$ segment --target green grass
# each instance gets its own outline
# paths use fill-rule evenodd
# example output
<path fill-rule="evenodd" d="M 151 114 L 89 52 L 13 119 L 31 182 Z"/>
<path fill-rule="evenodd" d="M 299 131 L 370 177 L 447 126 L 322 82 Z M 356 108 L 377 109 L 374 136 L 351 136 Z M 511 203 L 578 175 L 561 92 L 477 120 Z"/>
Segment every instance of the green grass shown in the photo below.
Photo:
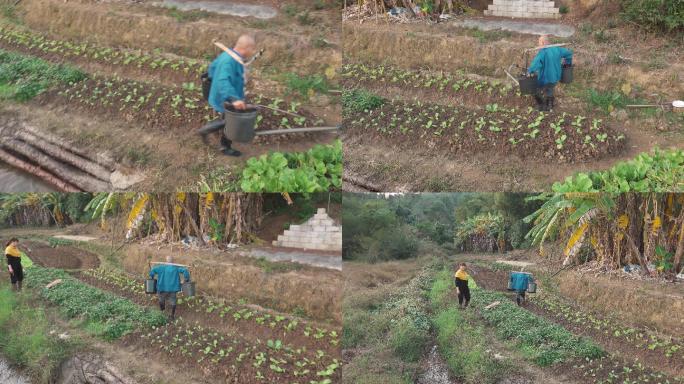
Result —
<path fill-rule="evenodd" d="M 586 101 L 592 106 L 600 109 L 605 112 L 609 112 L 617 108 L 624 109 L 627 104 L 638 104 L 644 102 L 639 99 L 633 99 L 625 95 L 621 92 L 617 90 L 602 91 L 591 88 L 586 93 Z"/>
<path fill-rule="evenodd" d="M 3 356 L 13 363 L 20 367 L 37 383 L 46 383 L 50 382 L 61 363 L 68 355 L 73 346 L 71 342 L 61 340 L 50 335 L 50 325 L 43 308 L 34 306 L 30 297 L 23 293 L 18 295 L 2 283 L 0 290 L 0 350 Z"/>
<path fill-rule="evenodd" d="M 168 15 L 174 18 L 179 23 L 196 21 L 209 16 L 210 15 L 208 12 L 200 10 L 194 10 L 184 11 L 180 10 L 175 7 L 171 7 L 168 12 Z"/>
<path fill-rule="evenodd" d="M 496 301 L 500 301 L 499 305 L 487 310 L 481 310 L 482 317 L 496 328 L 498 337 L 504 340 L 512 340 L 525 357 L 540 366 L 548 366 L 574 358 L 587 358 L 592 359 L 602 357 L 606 353 L 590 340 L 576 336 L 562 327 L 530 312 L 518 306 L 504 294 L 478 289 L 473 292 L 472 303 L 478 308 L 482 308 Z"/>
<path fill-rule="evenodd" d="M 322 93 L 327 93 L 330 88 L 327 79 L 323 76 L 318 74 L 303 76 L 301 76 L 295 73 L 286 73 L 284 76 L 284 81 L 287 88 L 287 92 L 291 94 L 298 94 L 306 99 L 315 92 Z"/>
<path fill-rule="evenodd" d="M 71 66 L 53 64 L 38 58 L 18 54 L 0 49 L 0 97 L 23 102 L 31 99 L 55 85 L 81 81 L 86 78 L 85 73 Z"/>
<path fill-rule="evenodd" d="M 422 356 L 430 336 L 428 330 L 420 327 L 413 319 L 406 317 L 401 319 L 392 326 L 392 331 L 390 335 L 389 342 L 394 354 L 404 361 L 409 362 L 417 362 Z"/>
<path fill-rule="evenodd" d="M 148 327 L 164 325 L 166 321 L 161 312 L 141 307 L 131 301 L 93 287 L 83 283 L 61 270 L 37 267 L 33 267 L 27 272 L 26 285 L 30 288 L 37 289 L 41 297 L 58 306 L 62 314 L 68 318 L 81 318 L 93 323 L 103 323 L 100 325 L 92 324 L 90 330 L 101 330 L 97 335 L 107 340 L 117 339 L 135 330 Z M 61 283 L 49 289 L 44 288 L 45 285 L 57 279 L 62 279 Z"/>

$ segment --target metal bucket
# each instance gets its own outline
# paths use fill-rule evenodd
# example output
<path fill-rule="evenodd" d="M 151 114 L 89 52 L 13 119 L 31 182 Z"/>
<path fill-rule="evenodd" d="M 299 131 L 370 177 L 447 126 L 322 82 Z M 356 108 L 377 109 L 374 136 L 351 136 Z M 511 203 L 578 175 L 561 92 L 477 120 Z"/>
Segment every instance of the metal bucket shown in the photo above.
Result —
<path fill-rule="evenodd" d="M 536 74 L 530 77 L 522 75 L 524 76 L 518 76 L 518 80 L 521 94 L 527 94 L 531 95 L 536 93 L 538 87 Z"/>
<path fill-rule="evenodd" d="M 571 65 L 565 64 L 562 67 L 562 72 L 560 82 L 563 83 L 567 84 L 572 83 L 573 79 L 573 68 L 575 68 Z"/>
<path fill-rule="evenodd" d="M 536 290 L 537 286 L 535 282 L 530 282 L 528 285 L 527 293 L 536 293 Z"/>
<path fill-rule="evenodd" d="M 181 286 L 181 289 L 183 293 L 186 297 L 191 297 L 195 296 L 196 289 L 194 281 L 186 281 L 188 282 L 184 282 Z"/>
<path fill-rule="evenodd" d="M 145 280 L 145 293 L 148 294 L 153 294 L 157 292 L 157 280 L 155 279 L 149 279 Z"/>
<path fill-rule="evenodd" d="M 510 291 L 514 290 L 513 289 L 513 284 L 510 278 L 510 275 L 509 278 L 507 289 Z"/>
<path fill-rule="evenodd" d="M 254 107 L 241 111 L 235 110 L 230 104 L 226 103 L 224 133 L 227 138 L 235 142 L 248 143 L 252 142 L 255 136 L 255 126 L 258 113 L 258 109 Z"/>

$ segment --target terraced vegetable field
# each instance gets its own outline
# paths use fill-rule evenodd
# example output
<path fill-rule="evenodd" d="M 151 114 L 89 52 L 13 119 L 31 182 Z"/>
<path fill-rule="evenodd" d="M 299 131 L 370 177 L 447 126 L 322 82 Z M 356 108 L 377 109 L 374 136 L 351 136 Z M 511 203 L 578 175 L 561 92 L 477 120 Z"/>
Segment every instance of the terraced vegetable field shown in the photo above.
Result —
<path fill-rule="evenodd" d="M 123 342 L 133 344 L 142 343 L 159 345 L 159 357 L 171 364 L 176 364 L 205 373 L 207 379 L 222 380 L 237 380 L 241 382 L 271 382 L 284 381 L 292 383 L 331 383 L 341 376 L 339 348 L 339 329 L 324 326 L 290 315 L 280 314 L 243 302 L 229 303 L 200 295 L 192 298 L 186 298 L 180 295 L 177 313 L 179 320 L 165 327 L 157 327 L 131 335 Z M 128 299 L 143 306 L 157 307 L 156 295 L 145 295 L 142 279 L 136 279 L 117 271 L 100 268 L 82 272 L 78 277 L 89 284 Z"/>
<path fill-rule="evenodd" d="M 490 151 L 540 159 L 554 159 L 562 161 L 577 161 L 600 158 L 618 153 L 624 146 L 625 135 L 617 132 L 604 124 L 602 119 L 589 119 L 585 116 L 562 113 L 540 113 L 530 106 L 525 109 L 507 108 L 494 104 L 487 105 L 484 110 L 474 110 L 434 104 L 428 105 L 420 102 L 412 103 L 394 100 L 377 109 L 346 115 L 347 125 L 350 133 L 375 138 L 385 138 L 394 144 L 429 149 L 442 149 L 454 154 L 462 155 Z"/>

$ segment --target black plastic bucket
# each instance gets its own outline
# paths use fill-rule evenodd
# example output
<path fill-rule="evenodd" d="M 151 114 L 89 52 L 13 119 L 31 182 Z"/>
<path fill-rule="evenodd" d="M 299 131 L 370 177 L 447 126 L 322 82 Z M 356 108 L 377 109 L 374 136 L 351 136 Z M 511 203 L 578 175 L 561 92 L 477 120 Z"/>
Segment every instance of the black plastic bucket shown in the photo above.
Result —
<path fill-rule="evenodd" d="M 224 133 L 227 138 L 235 142 L 248 143 L 252 142 L 255 136 L 255 126 L 258 113 L 258 109 L 253 107 L 242 111 L 235 110 L 231 105 L 227 103 L 225 111 L 225 122 Z"/>
<path fill-rule="evenodd" d="M 195 282 L 193 281 L 186 281 L 188 282 L 184 282 L 181 286 L 181 289 L 183 293 L 186 297 L 191 297 L 195 296 L 196 289 L 195 286 Z"/>
<path fill-rule="evenodd" d="M 149 279 L 145 280 L 145 293 L 148 294 L 153 294 L 157 292 L 156 286 L 157 282 L 157 280 L 155 279 Z"/>
<path fill-rule="evenodd" d="M 562 67 L 562 72 L 560 82 L 565 84 L 572 83 L 573 79 L 573 65 L 564 64 Z"/>
<path fill-rule="evenodd" d="M 531 95 L 536 93 L 538 87 L 536 74 L 530 77 L 523 75 L 518 77 L 519 86 L 521 94 L 526 94 Z"/>
<path fill-rule="evenodd" d="M 209 96 L 211 87 L 211 80 L 209 77 L 208 72 L 204 72 L 201 76 L 201 79 L 202 93 L 205 101 L 208 101 Z"/>
<path fill-rule="evenodd" d="M 529 282 L 527 292 L 530 293 L 536 293 L 536 290 L 537 286 L 535 282 Z"/>

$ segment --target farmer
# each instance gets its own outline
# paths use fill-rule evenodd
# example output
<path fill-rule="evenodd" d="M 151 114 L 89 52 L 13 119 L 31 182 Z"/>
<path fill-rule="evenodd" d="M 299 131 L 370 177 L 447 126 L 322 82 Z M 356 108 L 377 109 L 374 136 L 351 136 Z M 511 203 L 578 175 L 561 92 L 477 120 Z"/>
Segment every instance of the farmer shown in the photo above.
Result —
<path fill-rule="evenodd" d="M 526 301 L 525 294 L 529 287 L 530 283 L 535 282 L 531 274 L 526 272 L 521 271 L 519 272 L 512 272 L 510 275 L 510 285 L 512 290 L 516 292 L 516 301 L 519 306 L 522 306 Z"/>
<path fill-rule="evenodd" d="M 546 47 L 549 43 L 548 35 L 544 35 L 539 38 L 538 45 L 540 47 L 539 51 L 533 60 L 528 70 L 528 74 L 537 73 L 538 88 L 535 97 L 539 111 L 552 111 L 555 99 L 554 94 L 554 89 L 561 77 L 562 72 L 561 61 L 563 60 L 565 64 L 571 65 L 573 53 L 569 50 L 562 47 Z"/>
<path fill-rule="evenodd" d="M 166 301 L 168 300 L 171 306 L 171 311 L 170 320 L 174 322 L 177 302 L 177 292 L 181 290 L 180 274 L 183 274 L 185 283 L 186 282 L 190 281 L 190 275 L 187 269 L 176 265 L 172 265 L 173 260 L 172 256 L 167 256 L 166 259 L 167 264 L 160 264 L 151 269 L 149 275 L 151 279 L 157 274 L 157 289 L 159 297 L 159 302 L 160 310 L 164 313 Z"/>
<path fill-rule="evenodd" d="M 245 62 L 256 53 L 256 43 L 254 38 L 248 35 L 240 35 L 234 47 L 227 52 L 223 52 L 209 65 L 208 74 L 211 84 L 208 101 L 211 106 L 221 117 L 208 123 L 198 130 L 204 143 L 208 145 L 207 134 L 223 130 L 224 124 L 224 102 L 229 102 L 235 110 L 245 110 Z M 221 141 L 222 151 L 225 155 L 237 157 L 242 154 L 235 149 L 231 148 L 232 142 L 221 133 Z"/>
<path fill-rule="evenodd" d="M 13 289 L 17 291 L 21 290 L 22 286 L 23 277 L 23 270 L 21 262 L 21 251 L 17 247 L 19 240 L 16 238 L 12 238 L 6 243 L 5 254 L 7 261 L 10 278 Z"/>
<path fill-rule="evenodd" d="M 466 271 L 466 264 L 462 262 L 457 270 L 454 275 L 458 298 L 459 304 L 459 309 L 464 309 L 468 306 L 470 299 L 470 293 L 468 285 L 469 277 L 468 273 Z"/>

